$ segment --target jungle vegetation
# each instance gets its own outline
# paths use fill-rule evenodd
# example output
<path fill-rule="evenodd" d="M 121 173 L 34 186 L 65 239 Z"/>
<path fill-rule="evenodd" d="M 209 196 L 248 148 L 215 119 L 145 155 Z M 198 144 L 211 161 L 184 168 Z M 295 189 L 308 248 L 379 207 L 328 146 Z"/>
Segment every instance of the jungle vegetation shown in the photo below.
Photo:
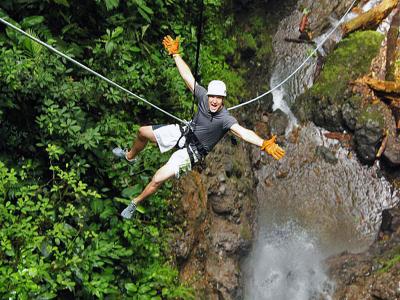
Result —
<path fill-rule="evenodd" d="M 129 147 L 140 125 L 175 122 L 168 117 L 54 54 L 47 49 L 5 26 L 0 26 L 0 298 L 5 299 L 189 299 L 193 298 L 191 288 L 181 285 L 168 242 L 171 232 L 177 230 L 174 215 L 174 199 L 171 181 L 143 205 L 143 212 L 130 221 L 123 221 L 118 214 L 133 195 L 142 189 L 157 168 L 167 160 L 168 156 L 160 155 L 156 146 L 149 146 L 134 165 L 113 159 L 111 149 L 116 146 Z M 195 1 L 181 0 L 45 0 L 2 0 L 0 4 L 0 16 L 38 38 L 153 103 L 184 119 L 189 118 L 192 100 L 177 71 L 171 58 L 163 51 L 161 43 L 163 35 L 181 36 L 183 57 L 193 68 L 195 61 L 197 25 L 199 6 Z M 205 82 L 215 78 L 224 78 L 232 94 L 240 95 L 244 79 L 228 66 L 226 59 L 235 52 L 235 43 L 225 35 L 232 25 L 232 17 L 220 18 L 224 0 L 205 0 L 204 35 L 201 51 L 200 78 Z"/>

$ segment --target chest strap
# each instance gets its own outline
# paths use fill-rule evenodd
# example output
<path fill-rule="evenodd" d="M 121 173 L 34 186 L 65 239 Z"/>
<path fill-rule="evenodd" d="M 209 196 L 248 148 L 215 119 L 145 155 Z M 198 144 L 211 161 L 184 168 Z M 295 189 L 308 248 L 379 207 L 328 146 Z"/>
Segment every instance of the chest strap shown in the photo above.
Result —
<path fill-rule="evenodd" d="M 176 147 L 180 149 L 184 148 L 188 148 L 187 149 L 192 166 L 193 165 L 203 160 L 208 153 L 207 149 L 203 146 L 194 133 L 191 124 L 188 124 L 190 125 L 184 127 L 180 125 L 181 134 L 181 136 L 178 140 Z M 183 137 L 185 137 L 185 142 L 184 146 L 180 147 L 179 144 L 180 142 Z"/>

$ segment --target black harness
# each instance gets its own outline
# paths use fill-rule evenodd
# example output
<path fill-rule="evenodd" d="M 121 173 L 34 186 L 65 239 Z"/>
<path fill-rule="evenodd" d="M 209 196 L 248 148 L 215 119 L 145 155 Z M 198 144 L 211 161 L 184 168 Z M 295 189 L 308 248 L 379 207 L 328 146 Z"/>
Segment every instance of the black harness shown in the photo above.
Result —
<path fill-rule="evenodd" d="M 192 124 L 191 122 L 184 126 L 179 125 L 181 133 L 181 137 L 179 138 L 177 142 L 176 147 L 180 149 L 184 148 L 188 148 L 187 149 L 192 166 L 200 162 L 203 162 L 204 159 L 208 153 L 208 151 L 201 143 L 198 139 L 193 130 Z M 185 143 L 181 148 L 179 145 L 180 142 L 183 137 L 185 137 Z"/>

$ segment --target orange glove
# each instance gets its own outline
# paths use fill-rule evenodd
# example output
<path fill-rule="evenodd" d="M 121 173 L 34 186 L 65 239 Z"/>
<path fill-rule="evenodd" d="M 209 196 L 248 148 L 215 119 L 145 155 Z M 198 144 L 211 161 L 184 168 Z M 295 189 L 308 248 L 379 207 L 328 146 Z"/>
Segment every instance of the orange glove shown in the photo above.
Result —
<path fill-rule="evenodd" d="M 264 140 L 262 147 L 261 145 L 261 150 L 266 152 L 271 155 L 271 156 L 277 160 L 281 159 L 285 154 L 285 152 L 279 145 L 275 143 L 276 139 L 276 137 L 274 134 L 271 139 L 268 140 Z"/>
<path fill-rule="evenodd" d="M 178 36 L 175 40 L 170 36 L 168 35 L 164 37 L 163 42 L 162 42 L 165 48 L 169 55 L 178 54 L 179 54 L 179 38 Z"/>

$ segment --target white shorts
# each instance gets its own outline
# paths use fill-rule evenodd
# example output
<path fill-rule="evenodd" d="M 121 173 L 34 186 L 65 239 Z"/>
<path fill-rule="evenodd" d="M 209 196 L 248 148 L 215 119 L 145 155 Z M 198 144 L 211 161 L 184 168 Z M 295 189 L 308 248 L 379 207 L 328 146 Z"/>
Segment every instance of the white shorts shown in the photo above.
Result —
<path fill-rule="evenodd" d="M 152 127 L 158 145 L 161 153 L 168 151 L 175 147 L 179 140 L 179 147 L 183 147 L 185 143 L 185 137 L 182 137 L 182 134 L 179 125 L 176 124 L 172 125 L 157 125 Z M 187 148 L 185 147 L 174 152 L 171 156 L 167 163 L 167 165 L 173 169 L 177 178 L 183 175 L 192 169 L 191 163 Z"/>

